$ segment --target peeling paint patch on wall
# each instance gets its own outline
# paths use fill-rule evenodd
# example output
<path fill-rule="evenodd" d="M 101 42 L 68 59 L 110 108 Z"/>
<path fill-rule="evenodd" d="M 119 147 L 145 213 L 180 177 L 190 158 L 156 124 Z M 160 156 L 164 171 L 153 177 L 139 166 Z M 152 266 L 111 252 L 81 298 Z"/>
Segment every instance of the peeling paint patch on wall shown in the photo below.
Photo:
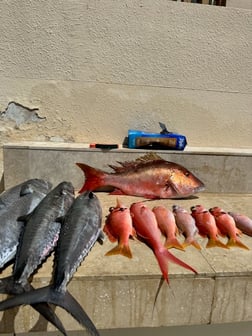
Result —
<path fill-rule="evenodd" d="M 39 122 L 44 120 L 47 118 L 39 116 L 38 112 L 39 110 L 38 108 L 34 108 L 32 109 L 21 105 L 21 104 L 14 102 L 10 102 L 7 107 L 5 111 L 1 112 L 0 113 L 0 117 L 2 120 L 7 119 L 14 121 L 15 121 L 16 125 L 16 127 L 18 127 L 22 124 L 32 122 Z"/>

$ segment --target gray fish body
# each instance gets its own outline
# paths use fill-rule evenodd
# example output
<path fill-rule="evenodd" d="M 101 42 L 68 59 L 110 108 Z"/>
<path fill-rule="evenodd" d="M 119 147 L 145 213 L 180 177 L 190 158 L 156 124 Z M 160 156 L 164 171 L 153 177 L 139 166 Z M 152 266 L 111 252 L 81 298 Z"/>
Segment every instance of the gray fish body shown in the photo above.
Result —
<path fill-rule="evenodd" d="M 240 214 L 235 212 L 228 212 L 228 214 L 232 216 L 235 221 L 236 227 L 244 233 L 250 236 L 252 236 L 252 219 L 245 215 Z"/>
<path fill-rule="evenodd" d="M 40 202 L 46 195 L 50 190 L 50 184 L 46 185 L 37 182 L 36 186 L 32 184 L 26 184 L 26 188 L 29 187 L 29 192 L 17 198 L 16 200 L 11 203 L 8 203 L 8 208 L 7 206 L 4 212 L 0 212 L 0 269 L 4 267 L 6 263 L 13 259 L 16 253 L 18 243 L 21 232 L 23 228 L 23 223 L 18 221 L 18 217 L 25 215 L 33 211 L 33 210 Z"/>
<path fill-rule="evenodd" d="M 176 223 L 179 229 L 184 235 L 186 238 L 190 239 L 194 237 L 198 232 L 198 230 L 195 224 L 195 220 L 190 218 L 190 216 L 192 215 L 188 214 L 188 221 L 185 223 L 189 225 L 185 225 L 184 218 L 180 218 L 182 217 L 179 215 L 176 216 Z"/>
<path fill-rule="evenodd" d="M 55 254 L 55 267 L 54 272 L 53 287 L 59 291 L 65 291 L 67 284 L 70 280 L 78 267 L 87 255 L 97 240 L 102 237 L 101 225 L 102 219 L 102 210 L 98 199 L 94 193 L 88 191 L 78 196 L 64 218 Z"/>
<path fill-rule="evenodd" d="M 29 282 L 29 277 L 49 254 L 53 249 L 58 239 L 60 228 L 60 223 L 56 222 L 57 217 L 65 215 L 74 200 L 74 189 L 71 183 L 67 182 L 62 182 L 42 199 L 42 200 L 31 213 L 19 220 L 26 220 L 25 226 L 21 233 L 17 250 L 12 276 L 6 278 L 0 279 L 0 293 L 16 295 L 12 299 L 18 298 L 18 294 L 28 295 L 30 293 L 35 292 Z M 66 336 L 66 332 L 61 322 L 47 303 L 31 303 L 32 307 L 40 313 L 49 321 L 54 325 Z M 5 304 L 9 299 L 0 303 L 3 307 L 1 310 L 9 309 Z"/>
<path fill-rule="evenodd" d="M 46 194 L 51 188 L 52 187 L 51 183 L 45 180 L 41 179 L 35 179 L 37 178 L 33 179 L 27 180 L 4 191 L 0 194 L 0 215 L 4 210 L 8 210 L 9 206 L 13 203 L 14 203 L 18 200 L 23 196 L 28 194 L 33 193 L 34 190 L 39 191 Z"/>
<path fill-rule="evenodd" d="M 89 252 L 97 240 L 101 242 L 103 235 L 101 231 L 102 215 L 102 210 L 98 198 L 91 192 L 88 191 L 77 197 L 65 216 L 61 218 L 62 226 L 55 252 L 54 273 L 52 281 L 52 285 L 27 292 L 8 299 L 0 303 L 0 311 L 14 307 L 19 305 L 28 304 L 32 305 L 42 303 L 51 303 L 61 307 L 67 311 L 81 324 L 85 327 L 90 335 L 95 336 L 99 336 L 99 333 L 89 317 L 77 301 L 69 292 L 66 287 L 77 268 Z"/>
<path fill-rule="evenodd" d="M 178 227 L 180 232 L 184 235 L 185 239 L 182 245 L 184 247 L 191 245 L 198 249 L 198 250 L 202 250 L 199 244 L 196 239 L 196 235 L 198 232 L 198 228 L 197 228 L 195 220 L 190 213 L 183 208 L 177 205 L 173 205 L 173 212 L 175 216 L 175 219 L 177 227 Z"/>
<path fill-rule="evenodd" d="M 32 213 L 27 216 L 24 229 L 20 237 L 20 242 L 18 246 L 13 272 L 14 280 L 20 284 L 25 285 L 29 277 L 50 253 L 56 245 L 58 239 L 60 228 L 60 223 L 56 222 L 57 217 L 64 216 L 74 200 L 74 188 L 70 182 L 62 182 L 50 192 L 43 199 L 33 211 Z"/>
<path fill-rule="evenodd" d="M 173 206 L 173 211 L 175 215 L 176 225 L 177 225 L 179 229 L 187 239 L 188 240 L 193 240 L 195 236 L 198 232 L 198 230 L 196 226 L 194 218 L 191 215 L 191 214 L 181 207 L 176 205 Z"/>

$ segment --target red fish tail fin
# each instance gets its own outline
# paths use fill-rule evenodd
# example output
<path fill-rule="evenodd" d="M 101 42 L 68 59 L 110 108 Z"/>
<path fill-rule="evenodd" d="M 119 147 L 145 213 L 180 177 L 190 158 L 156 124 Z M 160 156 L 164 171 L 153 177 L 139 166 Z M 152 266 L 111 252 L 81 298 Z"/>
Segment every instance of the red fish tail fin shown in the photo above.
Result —
<path fill-rule="evenodd" d="M 96 169 L 87 165 L 83 163 L 76 163 L 77 166 L 80 167 L 83 172 L 85 176 L 85 182 L 81 189 L 80 189 L 79 193 L 81 193 L 87 190 L 93 191 L 99 187 L 104 186 L 104 180 L 105 174 L 102 170 Z"/>
<path fill-rule="evenodd" d="M 168 252 L 165 248 L 163 249 L 159 249 L 155 251 L 153 251 L 158 262 L 160 269 L 162 273 L 163 277 L 168 284 L 169 284 L 168 271 L 168 257 L 166 253 L 167 252 Z"/>
<path fill-rule="evenodd" d="M 106 256 L 117 255 L 122 255 L 131 259 L 132 257 L 132 253 L 130 249 L 129 245 L 118 244 L 117 246 L 113 248 L 105 254 Z"/>
<path fill-rule="evenodd" d="M 198 242 L 194 239 L 193 239 L 189 238 L 191 239 L 186 239 L 183 244 L 182 244 L 184 248 L 185 248 L 191 245 L 195 247 L 196 249 L 201 250 L 201 247 Z"/>
<path fill-rule="evenodd" d="M 183 246 L 178 240 L 176 237 L 171 237 L 173 238 L 167 238 L 164 244 L 164 247 L 168 249 L 173 248 L 175 248 L 179 250 L 185 251 L 184 247 Z"/>
<path fill-rule="evenodd" d="M 248 250 L 250 250 L 250 248 L 246 246 L 246 245 L 242 243 L 238 237 L 234 238 L 231 238 L 228 240 L 227 247 L 238 247 Z"/>
<path fill-rule="evenodd" d="M 181 266 L 197 274 L 197 271 L 192 267 L 176 257 L 166 249 L 165 248 L 163 249 L 159 249 L 156 251 L 154 253 L 156 257 L 163 275 L 163 276 L 167 283 L 169 283 L 168 274 L 168 261 L 172 262 Z"/>
<path fill-rule="evenodd" d="M 227 249 L 229 249 L 229 247 L 225 244 L 224 244 L 218 239 L 209 238 L 208 242 L 206 246 L 206 248 L 219 247 Z"/>
<path fill-rule="evenodd" d="M 181 260 L 168 251 L 166 249 L 167 255 L 168 260 L 185 268 L 195 273 L 196 274 L 198 274 L 196 270 L 191 266 Z"/>

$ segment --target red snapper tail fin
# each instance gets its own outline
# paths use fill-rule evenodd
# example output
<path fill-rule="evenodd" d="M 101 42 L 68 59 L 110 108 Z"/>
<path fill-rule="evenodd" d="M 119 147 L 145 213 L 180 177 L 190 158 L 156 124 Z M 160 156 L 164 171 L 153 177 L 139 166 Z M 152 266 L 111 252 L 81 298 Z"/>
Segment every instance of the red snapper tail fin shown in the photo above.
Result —
<path fill-rule="evenodd" d="M 192 267 L 173 255 L 173 254 L 168 251 L 167 249 L 163 248 L 164 249 L 159 249 L 156 251 L 154 251 L 154 253 L 159 264 L 159 266 L 163 275 L 163 276 L 167 283 L 169 283 L 168 274 L 168 261 L 172 262 L 181 266 L 197 274 L 197 271 Z"/>
<path fill-rule="evenodd" d="M 77 166 L 80 167 L 83 172 L 85 176 L 85 182 L 82 187 L 79 191 L 79 193 L 83 193 L 84 191 L 88 190 L 92 191 L 102 186 L 104 186 L 104 178 L 106 174 L 102 170 L 94 168 L 83 163 L 76 163 Z"/>

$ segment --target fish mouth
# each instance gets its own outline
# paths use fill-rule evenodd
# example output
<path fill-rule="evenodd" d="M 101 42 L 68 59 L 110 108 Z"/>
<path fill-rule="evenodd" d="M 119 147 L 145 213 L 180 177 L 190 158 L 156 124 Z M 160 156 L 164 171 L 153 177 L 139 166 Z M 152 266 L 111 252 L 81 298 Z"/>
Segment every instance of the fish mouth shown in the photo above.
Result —
<path fill-rule="evenodd" d="M 205 190 L 206 189 L 204 184 L 200 185 L 202 186 L 197 187 L 193 190 L 195 190 L 195 192 L 200 192 Z"/>
<path fill-rule="evenodd" d="M 176 194 L 171 198 L 183 198 L 192 197 L 194 194 L 205 190 L 205 186 L 203 185 L 194 188 L 190 188 L 190 186 L 187 190 L 186 187 L 183 191 L 183 187 L 181 188 L 177 188 L 176 185 L 172 185 L 172 187 Z"/>

